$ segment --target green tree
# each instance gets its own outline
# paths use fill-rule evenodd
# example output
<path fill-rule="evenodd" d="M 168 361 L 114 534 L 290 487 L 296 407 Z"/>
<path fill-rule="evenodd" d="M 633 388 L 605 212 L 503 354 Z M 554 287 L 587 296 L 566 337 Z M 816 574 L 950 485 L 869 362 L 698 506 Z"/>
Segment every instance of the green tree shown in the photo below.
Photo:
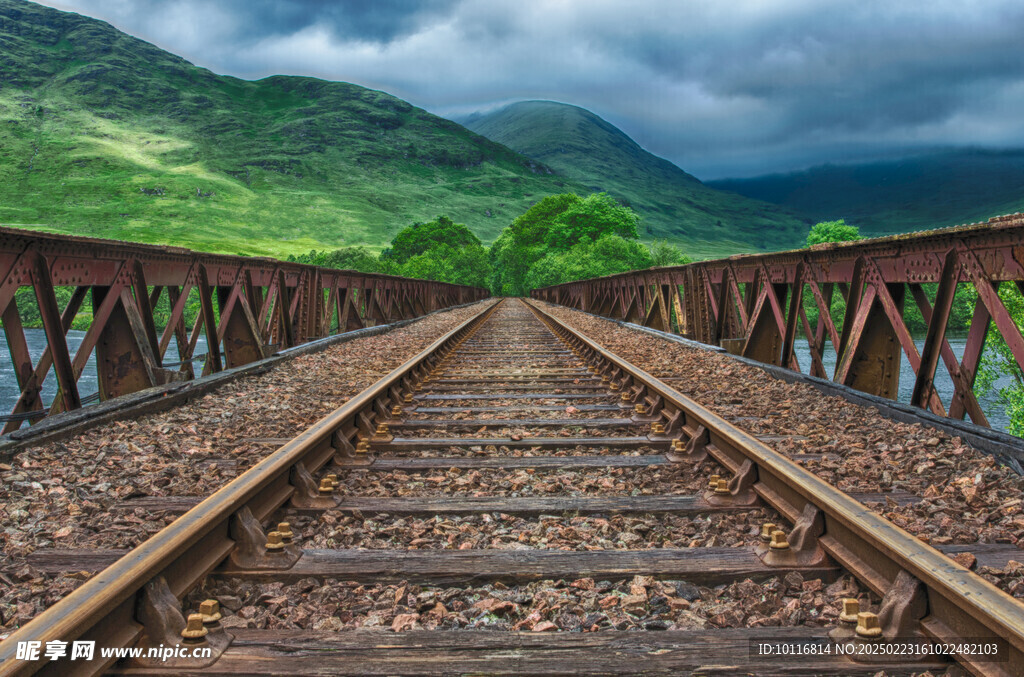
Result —
<path fill-rule="evenodd" d="M 661 267 L 687 264 L 692 262 L 692 259 L 681 252 L 679 248 L 667 242 L 667 240 L 656 240 L 648 245 L 653 267 Z"/>
<path fill-rule="evenodd" d="M 405 228 L 396 235 L 389 248 L 384 250 L 381 255 L 381 260 L 389 260 L 403 264 L 411 258 L 425 253 L 433 247 L 443 244 L 457 250 L 470 245 L 481 245 L 481 241 L 463 224 L 454 223 L 449 217 L 442 215 L 433 221 L 422 223 L 417 223 Z"/>
<path fill-rule="evenodd" d="M 547 196 L 532 206 L 525 212 L 514 220 L 510 227 L 504 230 L 510 232 L 520 246 L 527 246 L 544 245 L 547 239 L 547 235 L 552 223 L 569 209 L 581 203 L 584 199 L 573 193 L 566 193 Z"/>
<path fill-rule="evenodd" d="M 550 252 L 531 266 L 525 281 L 527 288 L 532 289 L 579 280 L 605 276 L 627 271 L 650 268 L 652 263 L 650 251 L 641 243 L 635 240 L 629 240 L 617 235 L 606 234 L 595 242 L 586 241 L 578 243 L 566 251 L 559 252 L 555 251 Z"/>
<path fill-rule="evenodd" d="M 628 207 L 622 206 L 605 193 L 596 193 L 570 205 L 553 219 L 545 239 L 550 248 L 560 251 L 564 251 L 581 242 L 589 241 L 593 242 L 608 234 L 634 239 L 638 237 L 639 216 Z"/>
<path fill-rule="evenodd" d="M 473 244 L 457 249 L 445 244 L 439 244 L 418 255 L 412 257 L 396 269 L 395 273 L 407 277 L 440 281 L 482 287 L 487 287 L 490 272 L 490 264 L 487 251 L 481 244 Z"/>
<path fill-rule="evenodd" d="M 441 281 L 453 281 L 455 277 L 454 269 L 450 260 L 456 251 L 447 245 L 440 245 L 427 253 L 419 254 L 412 257 L 394 270 L 394 274 L 420 279 L 425 279 Z"/>
<path fill-rule="evenodd" d="M 824 243 L 834 242 L 853 241 L 861 239 L 858 227 L 846 224 L 844 219 L 840 219 L 836 221 L 820 222 L 814 225 L 810 230 L 807 237 L 806 246 L 811 246 Z"/>
<path fill-rule="evenodd" d="M 390 248 L 382 252 L 379 261 L 383 272 L 402 276 L 476 286 L 487 286 L 491 273 L 491 265 L 487 251 L 477 237 L 463 224 L 455 223 L 446 216 L 439 216 L 436 220 L 426 223 L 417 223 L 402 230 L 395 237 Z"/>
<path fill-rule="evenodd" d="M 978 370 L 975 389 L 980 394 L 994 395 L 998 403 L 1005 407 L 1009 421 L 1007 432 L 1020 437 L 1024 437 L 1024 376 L 1008 345 L 993 322 L 987 332 L 984 350 Z M 1006 307 L 1018 328 L 1024 330 L 1024 298 L 1011 284 L 1003 284 L 999 290 L 999 296 Z M 971 295 L 976 300 L 978 295 L 972 288 Z M 964 327 L 970 322 L 965 317 Z"/>
<path fill-rule="evenodd" d="M 352 246 L 329 251 L 320 251 L 312 250 L 308 255 L 288 256 L 289 261 L 314 265 L 336 269 L 375 273 L 383 272 L 383 268 L 377 257 L 369 250 L 361 246 Z"/>
<path fill-rule="evenodd" d="M 617 203 L 603 192 L 582 198 L 574 194 L 568 193 L 545 197 L 507 227 L 491 248 L 491 261 L 494 272 L 491 279 L 491 288 L 496 293 L 504 295 L 525 295 L 533 286 L 526 282 L 530 269 L 547 255 L 570 251 L 577 244 L 593 243 L 607 235 L 614 235 L 624 240 L 637 238 L 639 218 L 632 210 Z"/>
<path fill-rule="evenodd" d="M 517 218 L 506 228 L 492 245 L 490 251 L 492 269 L 491 286 L 492 292 L 500 295 L 513 296 L 525 294 L 524 281 L 529 268 L 548 252 L 547 232 L 553 221 L 570 207 L 583 201 L 577 194 L 565 193 L 545 197 Z"/>
<path fill-rule="evenodd" d="M 853 241 L 863 239 L 860 235 L 858 227 L 846 224 L 843 218 L 835 221 L 819 222 L 813 226 L 807 236 L 806 244 L 807 248 L 817 244 L 833 242 Z M 842 331 L 844 302 L 842 294 L 835 290 L 830 307 L 830 314 L 833 319 L 838 331 Z M 803 304 L 809 323 L 812 328 L 816 327 L 819 316 L 819 310 L 812 294 L 805 289 Z"/>

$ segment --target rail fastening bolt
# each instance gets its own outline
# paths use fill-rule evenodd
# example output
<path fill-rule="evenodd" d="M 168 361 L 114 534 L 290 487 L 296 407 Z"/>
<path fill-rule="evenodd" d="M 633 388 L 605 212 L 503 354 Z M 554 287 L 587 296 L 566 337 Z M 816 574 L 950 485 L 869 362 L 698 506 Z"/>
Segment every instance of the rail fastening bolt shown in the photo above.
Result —
<path fill-rule="evenodd" d="M 859 600 L 855 598 L 843 598 L 842 603 L 843 607 L 838 619 L 842 622 L 852 624 L 857 623 L 860 610 Z"/>
<path fill-rule="evenodd" d="M 787 540 L 787 536 L 785 532 L 781 530 L 776 530 L 771 533 L 771 540 L 769 544 L 769 548 L 776 550 L 785 550 L 789 549 L 790 545 Z"/>
<path fill-rule="evenodd" d="M 280 522 L 276 530 L 281 534 L 282 540 L 285 544 L 289 544 L 293 542 L 294 537 L 294 533 L 291 528 L 289 522 Z"/>
<path fill-rule="evenodd" d="M 855 632 L 857 636 L 866 639 L 877 639 L 881 637 L 882 631 L 877 614 L 870 612 L 861 612 L 857 614 L 857 624 Z"/>
<path fill-rule="evenodd" d="M 218 600 L 213 599 L 209 599 L 201 602 L 199 609 L 199 613 L 202 617 L 203 626 L 212 627 L 217 626 L 222 617 Z"/>
<path fill-rule="evenodd" d="M 283 538 L 281 533 L 277 531 L 271 531 L 267 536 L 268 540 L 265 547 L 268 553 L 272 554 L 283 553 L 285 550 L 286 545 L 283 541 Z"/>
<path fill-rule="evenodd" d="M 188 614 L 186 627 L 181 631 L 181 635 L 185 643 L 198 643 L 203 642 L 209 631 L 204 625 L 203 615 L 199 613 Z"/>
<path fill-rule="evenodd" d="M 718 495 L 725 495 L 730 493 L 728 486 L 728 480 L 724 479 L 719 479 L 714 489 L 714 493 Z"/>
<path fill-rule="evenodd" d="M 768 522 L 763 524 L 760 536 L 760 540 L 767 543 L 771 541 L 771 535 L 776 529 L 777 525 L 773 523 Z"/>
<path fill-rule="evenodd" d="M 330 496 L 334 491 L 334 484 L 326 477 L 321 480 L 318 491 L 321 496 Z"/>

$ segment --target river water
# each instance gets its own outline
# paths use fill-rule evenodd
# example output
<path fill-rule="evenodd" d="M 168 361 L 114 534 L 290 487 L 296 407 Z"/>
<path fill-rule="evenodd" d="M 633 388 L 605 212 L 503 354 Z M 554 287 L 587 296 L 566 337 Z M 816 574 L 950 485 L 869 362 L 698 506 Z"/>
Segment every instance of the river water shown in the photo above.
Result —
<path fill-rule="evenodd" d="M 1005 409 L 992 398 L 979 397 L 979 402 L 991 426 L 996 429 L 1005 431 L 1009 422 Z M 904 354 L 901 360 L 901 369 L 897 401 L 909 404 L 915 380 L 915 374 Z M 948 410 L 954 389 L 951 377 L 940 358 L 934 382 L 941 399 Z M 805 339 L 797 340 L 795 351 L 801 371 L 809 374 L 811 363 L 810 350 Z M 822 360 L 827 374 L 832 375 L 835 369 L 836 354 L 830 342 L 826 341 L 826 350 Z M 958 359 L 963 355 L 966 339 L 962 338 L 947 338 L 949 343 Z M 923 348 L 924 338 L 915 339 L 919 354 Z M 1006 377 L 1006 382 L 1001 381 L 998 385 L 1007 385 L 1010 377 Z"/>
<path fill-rule="evenodd" d="M 20 393 L 6 341 L 0 341 L 0 414 L 10 413 Z M 1008 421 L 1005 410 L 990 398 L 981 398 L 981 404 L 993 427 L 1005 431 Z M 78 384 L 80 394 L 85 397 L 98 390 L 94 353 L 89 359 Z M 909 402 L 914 380 L 913 371 L 905 357 L 901 362 L 901 374 L 898 399 L 902 402 Z M 936 374 L 935 385 L 944 403 L 948 406 L 953 390 L 953 384 L 941 361 Z M 26 329 L 25 333 L 30 353 L 36 360 L 47 346 L 43 329 Z M 797 341 L 796 355 L 802 371 L 807 372 L 811 363 L 809 349 L 805 341 Z M 43 387 L 44 402 L 48 407 L 56 393 L 56 379 L 52 370 Z M 70 330 L 68 336 L 69 349 L 73 357 L 84 336 L 84 331 Z M 836 357 L 829 343 L 823 360 L 827 373 L 833 373 Z M 962 355 L 965 339 L 950 338 L 949 341 L 956 355 Z M 169 361 L 176 361 L 177 351 L 173 338 L 167 353 Z M 206 353 L 205 336 L 200 335 L 195 354 Z M 197 371 L 201 368 L 202 362 L 195 362 Z M 923 340 L 918 340 L 919 351 L 923 345 Z"/>
<path fill-rule="evenodd" d="M 16 376 L 6 341 L 0 337 L 0 415 L 10 413 L 20 394 Z M 98 380 L 94 350 L 90 355 L 78 383 L 80 397 L 85 398 L 98 391 Z M 29 352 L 34 361 L 39 359 L 48 344 L 43 329 L 24 329 Z M 55 396 L 57 388 L 56 376 L 52 368 L 43 385 L 42 395 L 44 406 L 49 406 Z M 85 336 L 85 331 L 69 330 L 67 342 L 72 359 Z M 166 354 L 166 361 L 173 362 L 178 360 L 176 339 L 172 338 Z M 199 355 L 206 353 L 206 337 L 200 334 L 194 354 Z M 194 368 L 197 372 L 202 369 L 203 361 L 195 361 Z"/>

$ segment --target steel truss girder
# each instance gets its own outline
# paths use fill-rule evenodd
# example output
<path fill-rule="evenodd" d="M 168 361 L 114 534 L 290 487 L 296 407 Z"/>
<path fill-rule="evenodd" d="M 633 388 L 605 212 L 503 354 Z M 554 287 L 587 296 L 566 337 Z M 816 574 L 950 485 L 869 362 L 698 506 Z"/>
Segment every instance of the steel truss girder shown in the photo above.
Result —
<path fill-rule="evenodd" d="M 96 351 L 101 400 L 176 381 L 195 378 L 199 335 L 206 336 L 207 348 L 202 375 L 254 362 L 280 350 L 336 333 L 414 317 L 457 304 L 477 301 L 489 296 L 487 290 L 445 283 L 330 269 L 264 258 L 206 254 L 176 247 L 155 246 L 0 228 L 0 317 L 21 394 L 10 416 L 2 417 L 4 434 L 17 429 L 25 422 L 35 423 L 47 415 L 39 392 L 49 372 L 57 374 L 57 393 L 49 413 L 77 409 L 83 402 L 77 383 L 91 354 Z M 32 288 L 31 300 L 38 305 L 49 346 L 36 361 L 29 354 L 16 296 L 19 288 Z M 65 336 L 90 295 L 92 316 L 86 335 L 73 357 Z M 154 308 L 166 291 L 170 314 L 166 326 L 158 328 Z M 62 309 L 57 306 L 56 287 L 73 287 L 71 301 Z M 190 328 L 184 320 L 191 296 L 201 309 Z M 167 354 L 172 338 L 177 346 L 177 360 Z"/>
<path fill-rule="evenodd" d="M 967 226 L 761 255 L 744 255 L 674 267 L 631 272 L 534 290 L 531 295 L 535 298 L 676 333 L 709 344 L 739 343 L 744 356 L 800 371 L 793 348 L 801 332 L 810 347 L 809 372 L 883 397 L 896 398 L 901 360 L 906 358 L 915 374 L 912 404 L 946 416 L 947 412 L 934 387 L 935 372 L 940 362 L 952 376 L 955 392 L 948 406 L 948 415 L 988 425 L 973 390 L 987 332 L 992 325 L 1009 346 L 1018 366 L 1024 371 L 1024 337 L 998 294 L 1001 283 L 1011 283 L 1024 294 L 1024 214 L 1014 214 Z M 955 355 L 946 337 L 954 296 L 969 288 L 978 296 L 963 355 Z M 919 350 L 904 319 L 905 304 L 911 302 L 919 308 L 928 326 L 923 347 Z M 828 341 L 838 354 L 835 373 L 826 373 L 823 356 Z M 818 310 L 818 321 L 812 327 L 807 315 L 808 305 Z M 936 285 L 936 292 L 930 295 L 923 285 Z"/>

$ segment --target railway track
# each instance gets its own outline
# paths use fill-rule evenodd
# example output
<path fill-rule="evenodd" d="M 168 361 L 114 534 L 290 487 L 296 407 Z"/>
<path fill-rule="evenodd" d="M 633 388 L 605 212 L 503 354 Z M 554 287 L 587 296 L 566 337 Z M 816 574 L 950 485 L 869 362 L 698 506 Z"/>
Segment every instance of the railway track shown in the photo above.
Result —
<path fill-rule="evenodd" d="M 879 496 L 844 494 L 660 382 L 520 300 L 505 300 L 485 309 L 210 497 L 129 499 L 122 508 L 180 512 L 181 518 L 131 552 L 40 553 L 34 564 L 45 571 L 99 571 L 81 587 L 0 644 L 0 674 L 349 674 L 706 672 L 772 674 L 906 674 L 964 669 L 979 674 L 1024 674 L 1024 605 L 863 506 Z M 94 641 L 97 647 L 209 647 L 210 658 L 18 660 L 17 642 Z M 979 644 L 982 649 L 936 655 L 894 655 L 894 647 L 927 641 Z M 786 654 L 762 656 L 767 645 Z M 858 656 L 837 655 L 836 645 Z"/>

